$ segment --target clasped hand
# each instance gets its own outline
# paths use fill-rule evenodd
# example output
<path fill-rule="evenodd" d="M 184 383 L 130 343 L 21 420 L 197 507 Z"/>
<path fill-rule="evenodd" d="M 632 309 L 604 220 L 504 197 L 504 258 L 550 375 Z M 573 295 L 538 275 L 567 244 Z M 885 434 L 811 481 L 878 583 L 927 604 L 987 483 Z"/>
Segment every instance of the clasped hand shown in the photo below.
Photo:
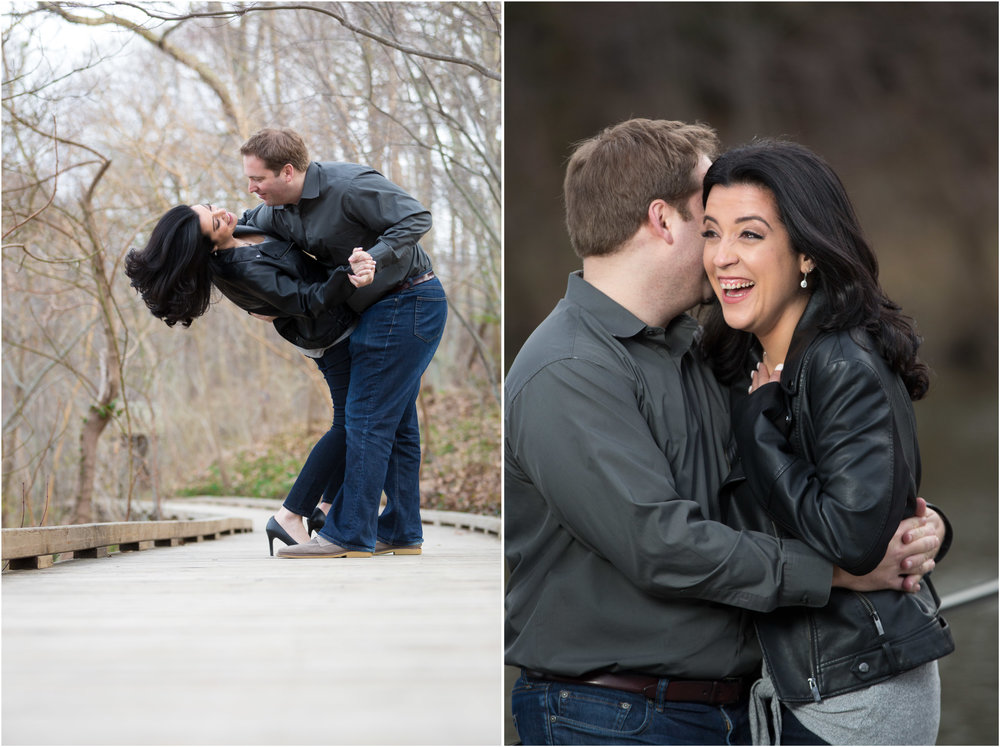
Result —
<path fill-rule="evenodd" d="M 360 247 L 356 247 L 348 260 L 352 270 L 352 274 L 348 276 L 351 283 L 358 288 L 366 286 L 373 282 L 376 264 L 375 260 L 366 252 Z"/>
<path fill-rule="evenodd" d="M 935 511 L 929 508 L 923 498 L 918 497 L 916 513 L 900 523 L 879 566 L 865 576 L 856 576 L 835 567 L 832 586 L 862 591 L 872 591 L 882 589 L 893 589 L 911 592 L 920 590 L 920 579 L 934 569 L 936 557 L 945 533 L 944 523 Z"/>

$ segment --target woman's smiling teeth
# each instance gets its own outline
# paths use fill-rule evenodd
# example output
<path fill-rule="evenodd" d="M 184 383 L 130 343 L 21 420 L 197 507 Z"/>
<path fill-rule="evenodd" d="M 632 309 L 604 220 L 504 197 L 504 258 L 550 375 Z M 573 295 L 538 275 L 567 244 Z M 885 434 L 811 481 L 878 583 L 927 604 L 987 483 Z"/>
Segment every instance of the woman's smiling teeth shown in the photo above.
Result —
<path fill-rule="evenodd" d="M 746 280 L 738 280 L 720 279 L 719 282 L 720 287 L 727 296 L 734 297 L 744 295 L 743 291 L 753 287 L 756 284 L 752 281 Z"/>

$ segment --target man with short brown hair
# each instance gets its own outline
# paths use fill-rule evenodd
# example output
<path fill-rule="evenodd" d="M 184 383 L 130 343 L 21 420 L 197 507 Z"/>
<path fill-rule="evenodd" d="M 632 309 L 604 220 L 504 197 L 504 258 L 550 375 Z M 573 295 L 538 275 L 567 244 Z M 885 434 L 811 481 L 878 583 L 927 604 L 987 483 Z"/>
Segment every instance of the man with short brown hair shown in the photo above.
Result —
<path fill-rule="evenodd" d="M 720 145 L 713 130 L 707 126 L 664 120 L 632 119 L 621 123 L 579 144 L 567 166 L 565 178 L 566 226 L 573 248 L 580 257 L 611 253 L 632 237 L 646 219 L 646 209 L 655 199 L 662 199 L 686 220 L 692 219 L 686 204 L 692 193 L 702 188 L 695 176 L 700 156 L 713 159 Z M 615 189 L 607 190 L 609 181 L 614 181 Z"/>
<path fill-rule="evenodd" d="M 290 165 L 296 170 L 304 173 L 308 168 L 309 163 L 308 148 L 297 132 L 288 128 L 264 128 L 253 135 L 239 148 L 242 156 L 252 156 L 260 160 L 264 167 L 276 173 L 281 172 L 286 164 Z"/>

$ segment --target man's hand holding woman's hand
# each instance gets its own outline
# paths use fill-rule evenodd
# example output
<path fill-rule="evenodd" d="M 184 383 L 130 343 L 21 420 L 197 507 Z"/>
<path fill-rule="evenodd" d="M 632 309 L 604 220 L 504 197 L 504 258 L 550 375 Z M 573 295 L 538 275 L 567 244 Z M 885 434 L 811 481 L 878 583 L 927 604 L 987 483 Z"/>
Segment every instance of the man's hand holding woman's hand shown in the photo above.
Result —
<path fill-rule="evenodd" d="M 879 566 L 871 572 L 863 576 L 855 576 L 835 567 L 832 586 L 862 591 L 871 591 L 883 589 L 893 589 L 910 592 L 919 590 L 921 577 L 934 569 L 936 555 L 945 536 L 944 523 L 935 511 L 928 508 L 924 499 L 918 497 L 916 514 L 902 521 L 896 531 Z"/>
<path fill-rule="evenodd" d="M 348 260 L 352 270 L 352 274 L 348 276 L 351 283 L 358 288 L 369 285 L 373 281 L 375 270 L 376 262 L 371 256 L 360 247 L 356 247 Z"/>

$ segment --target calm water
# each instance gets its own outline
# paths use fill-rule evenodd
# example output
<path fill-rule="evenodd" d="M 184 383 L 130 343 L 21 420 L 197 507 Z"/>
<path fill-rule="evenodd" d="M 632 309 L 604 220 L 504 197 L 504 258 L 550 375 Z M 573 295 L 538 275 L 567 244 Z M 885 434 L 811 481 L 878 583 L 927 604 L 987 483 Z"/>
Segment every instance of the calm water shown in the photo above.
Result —
<path fill-rule="evenodd" d="M 941 745 L 998 745 L 998 604 L 995 596 L 987 601 L 976 602 L 944 613 L 952 628 L 956 643 L 956 652 L 940 661 L 940 669 L 942 684 L 942 720 L 938 741 Z"/>
<path fill-rule="evenodd" d="M 998 577 L 998 453 L 996 379 L 985 381 L 955 381 L 955 376 L 936 381 L 928 398 L 916 405 L 923 460 L 922 495 L 942 506 L 952 523 L 955 535 L 953 548 L 934 574 L 934 582 L 941 597 Z M 938 743 L 946 745 L 998 745 L 998 738 L 998 632 L 999 628 L 997 596 L 943 612 L 953 629 L 957 651 L 940 661 L 942 684 L 942 719 Z"/>

